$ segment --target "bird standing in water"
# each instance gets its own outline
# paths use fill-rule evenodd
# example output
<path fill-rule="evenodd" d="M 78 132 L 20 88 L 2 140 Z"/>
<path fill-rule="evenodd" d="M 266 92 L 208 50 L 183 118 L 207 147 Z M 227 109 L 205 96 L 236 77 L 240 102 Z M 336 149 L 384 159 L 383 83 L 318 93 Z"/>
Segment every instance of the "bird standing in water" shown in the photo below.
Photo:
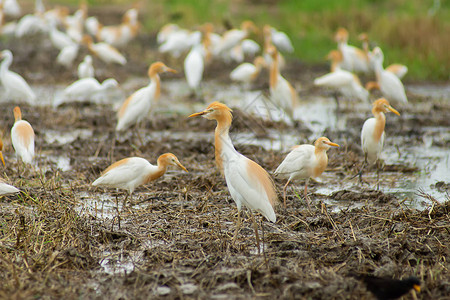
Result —
<path fill-rule="evenodd" d="M 33 129 L 29 122 L 22 120 L 22 116 L 20 108 L 17 105 L 14 109 L 15 122 L 11 130 L 11 136 L 12 144 L 17 156 L 26 164 L 31 164 L 35 153 L 35 146 L 34 142 L 35 138 L 35 134 Z"/>
<path fill-rule="evenodd" d="M 234 241 L 237 235 L 241 225 L 240 212 L 242 205 L 246 206 L 249 210 L 252 217 L 256 238 L 258 250 L 260 253 L 260 245 L 256 222 L 252 212 L 252 210 L 260 211 L 266 219 L 272 222 L 276 222 L 276 216 L 273 208 L 277 201 L 277 197 L 274 184 L 269 174 L 258 164 L 237 152 L 229 136 L 229 131 L 232 121 L 232 110 L 223 104 L 218 102 L 213 102 L 203 111 L 191 115 L 188 117 L 202 116 L 210 120 L 217 120 L 217 125 L 215 132 L 215 155 L 216 163 L 221 173 L 225 175 L 225 179 L 230 193 L 238 208 L 238 223 L 233 240 Z"/>
<path fill-rule="evenodd" d="M 174 154 L 170 153 L 166 153 L 158 157 L 157 166 L 152 165 L 145 158 L 135 157 L 125 158 L 114 163 L 105 170 L 100 177 L 91 184 L 95 186 L 109 187 L 123 189 L 127 190 L 128 192 L 123 205 L 125 206 L 127 198 L 132 195 L 136 187 L 146 184 L 159 178 L 164 175 L 169 165 L 175 166 L 187 172 L 187 169 L 182 165 Z"/>
<path fill-rule="evenodd" d="M 314 146 L 307 144 L 294 146 L 293 150 L 289 153 L 276 170 L 274 174 L 284 178 L 289 178 L 283 189 L 284 206 L 286 209 L 286 189 L 291 180 L 298 179 L 306 179 L 304 193 L 305 199 L 309 207 L 309 202 L 307 196 L 307 186 L 310 177 L 317 177 L 321 175 L 327 166 L 328 162 L 328 157 L 326 153 L 331 146 L 335 147 L 339 147 L 339 145 L 330 141 L 327 137 L 321 137 L 315 141 Z"/>
<path fill-rule="evenodd" d="M 361 133 L 361 144 L 365 157 L 363 165 L 360 171 L 357 175 L 359 175 L 360 180 L 362 180 L 361 175 L 366 163 L 372 163 L 377 162 L 377 179 L 379 175 L 379 157 L 381 153 L 384 143 L 385 135 L 384 131 L 386 122 L 386 118 L 384 113 L 391 111 L 397 115 L 401 115 L 398 111 L 393 108 L 385 98 L 380 98 L 373 103 L 372 113 L 375 117 L 367 119 L 363 125 Z"/>

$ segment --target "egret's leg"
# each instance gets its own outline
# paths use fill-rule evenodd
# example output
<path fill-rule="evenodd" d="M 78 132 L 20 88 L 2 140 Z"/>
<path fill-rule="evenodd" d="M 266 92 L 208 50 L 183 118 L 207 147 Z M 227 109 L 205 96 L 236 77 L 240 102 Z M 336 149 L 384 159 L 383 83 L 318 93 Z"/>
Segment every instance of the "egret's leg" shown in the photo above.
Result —
<path fill-rule="evenodd" d="M 114 131 L 111 144 L 110 157 L 110 162 L 113 163 L 114 161 L 114 155 L 115 145 L 117 137 L 117 133 L 118 132 Z"/>
<path fill-rule="evenodd" d="M 377 190 L 379 190 L 380 184 L 380 180 L 379 176 L 380 170 L 380 160 L 377 160 L 376 164 L 377 172 Z"/>
<path fill-rule="evenodd" d="M 135 128 L 136 132 L 140 145 L 141 146 L 145 145 L 144 144 L 141 136 L 139 132 L 140 126 L 141 128 L 141 124 L 139 121 L 138 125 L 137 123 Z"/>
<path fill-rule="evenodd" d="M 311 209 L 310 204 L 309 198 L 307 194 L 307 188 L 309 180 L 309 178 L 308 178 L 305 183 L 304 196 L 306 202 L 309 210 Z"/>
<path fill-rule="evenodd" d="M 284 206 L 285 210 L 287 206 L 286 205 L 286 191 L 287 187 L 290 182 L 291 179 L 289 179 L 283 189 L 283 194 Z"/>
<path fill-rule="evenodd" d="M 131 193 L 127 193 L 125 198 L 124 198 L 122 210 L 126 207 L 127 201 L 130 196 L 130 202 L 131 200 Z"/>
<path fill-rule="evenodd" d="M 340 108 L 339 95 L 337 91 L 334 91 L 333 94 L 333 96 L 337 106 L 336 107 L 336 111 L 337 113 L 340 112 Z"/>
<path fill-rule="evenodd" d="M 361 183 L 363 182 L 362 177 L 363 171 L 367 163 L 367 153 L 365 153 L 365 156 L 363 164 L 360 170 L 356 175 L 352 177 L 352 179 L 356 177 L 357 176 L 359 176 L 359 182 Z"/>
<path fill-rule="evenodd" d="M 238 219 L 237 224 L 234 235 L 232 241 L 233 246 L 235 242 L 240 229 L 241 225 L 240 210 L 238 210 L 238 217 L 237 217 Z"/>
<path fill-rule="evenodd" d="M 17 177 L 21 178 L 20 177 L 21 173 L 20 172 L 20 167 L 22 162 L 18 156 L 17 157 Z"/>
<path fill-rule="evenodd" d="M 251 209 L 249 209 L 253 225 L 255 233 L 257 247 L 258 249 L 258 254 L 260 254 L 260 241 L 258 231 L 257 224 L 253 213 Z"/>

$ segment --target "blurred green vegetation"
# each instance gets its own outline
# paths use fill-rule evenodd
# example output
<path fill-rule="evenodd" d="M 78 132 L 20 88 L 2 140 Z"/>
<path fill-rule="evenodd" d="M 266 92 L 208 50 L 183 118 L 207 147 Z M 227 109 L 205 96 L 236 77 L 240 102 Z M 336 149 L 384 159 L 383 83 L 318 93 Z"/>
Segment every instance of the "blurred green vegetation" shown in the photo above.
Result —
<path fill-rule="evenodd" d="M 155 32 L 164 24 L 172 22 L 184 27 L 194 29 L 197 25 L 207 22 L 215 24 L 218 31 L 224 30 L 224 24 L 228 23 L 238 27 L 243 19 L 252 19 L 259 27 L 269 23 L 276 28 L 285 32 L 290 36 L 295 48 L 294 56 L 308 63 L 324 63 L 324 56 L 332 49 L 336 47 L 333 37 L 335 30 L 341 26 L 347 28 L 351 34 L 349 44 L 360 46 L 357 36 L 362 32 L 367 32 L 372 42 L 372 46 L 377 45 L 383 49 L 385 56 L 385 66 L 395 62 L 407 65 L 409 69 L 406 80 L 449 80 L 450 72 L 450 1 L 440 0 L 346 0 L 333 1 L 319 0 L 236 0 L 232 1 L 218 0 L 168 0 L 150 1 L 141 1 L 141 19 L 145 30 Z M 113 4 L 127 6 L 131 5 L 130 1 L 120 0 L 87 0 L 91 6 L 109 5 Z M 62 3 L 77 4 L 76 0 L 52 0 L 51 4 Z M 254 36 L 260 43 L 262 37 Z"/>

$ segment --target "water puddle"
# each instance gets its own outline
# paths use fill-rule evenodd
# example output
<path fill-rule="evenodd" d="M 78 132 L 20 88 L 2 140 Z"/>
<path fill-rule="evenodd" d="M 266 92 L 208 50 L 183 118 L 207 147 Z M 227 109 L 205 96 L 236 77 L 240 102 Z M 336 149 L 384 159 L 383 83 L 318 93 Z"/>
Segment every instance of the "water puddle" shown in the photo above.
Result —
<path fill-rule="evenodd" d="M 80 139 L 88 139 L 92 137 L 93 131 L 89 129 L 72 129 L 74 130 L 64 132 L 53 130 L 46 130 L 44 133 L 44 137 L 45 141 L 49 144 L 53 144 L 55 143 L 60 145 L 69 144 L 79 138 Z"/>
<path fill-rule="evenodd" d="M 125 275 L 133 272 L 136 266 L 137 262 L 141 259 L 143 255 L 143 251 L 127 251 L 125 256 L 123 253 L 113 253 L 109 251 L 103 251 L 103 258 L 99 261 L 100 265 L 103 269 L 103 272 L 109 275 L 118 275 L 122 274 Z"/>

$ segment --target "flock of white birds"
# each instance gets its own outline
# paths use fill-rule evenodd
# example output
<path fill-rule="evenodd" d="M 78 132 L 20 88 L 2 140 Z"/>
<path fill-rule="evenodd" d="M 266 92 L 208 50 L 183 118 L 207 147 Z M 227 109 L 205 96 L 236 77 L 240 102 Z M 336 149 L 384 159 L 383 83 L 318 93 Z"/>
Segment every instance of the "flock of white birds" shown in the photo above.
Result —
<path fill-rule="evenodd" d="M 281 74 L 286 63 L 282 53 L 292 53 L 294 48 L 288 35 L 267 24 L 262 29 L 264 41 L 262 47 L 249 37 L 262 31 L 251 21 L 244 21 L 240 27 L 218 34 L 211 23 L 203 24 L 198 31 L 192 31 L 171 23 L 163 26 L 157 34 L 158 51 L 179 58 L 184 54 L 184 72 L 187 83 L 193 92 L 199 93 L 205 67 L 213 60 L 219 60 L 225 63 L 240 63 L 230 74 L 230 80 L 243 83 L 247 89 L 265 67 L 269 70 L 270 99 L 292 119 L 298 100 L 298 92 Z M 98 59 L 107 64 L 126 65 L 127 59 L 120 51 L 139 33 L 138 8 L 131 8 L 123 14 L 122 23 L 114 26 L 103 26 L 95 16 L 88 17 L 86 3 L 81 4 L 79 9 L 70 15 L 67 8 L 61 6 L 46 10 L 41 0 L 36 0 L 35 14 L 28 14 L 15 21 L 4 23 L 4 16 L 21 17 L 20 7 L 15 0 L 0 0 L 1 35 L 12 36 L 18 40 L 37 33 L 47 35 L 53 46 L 61 51 L 55 61 L 69 68 L 76 68 L 73 64 L 78 56 L 80 47 L 86 47 L 92 55 L 86 55 L 77 68 L 79 79 L 64 89 L 63 98 L 54 102 L 55 107 L 65 102 L 90 99 L 96 94 L 102 95 L 105 91 L 118 86 L 117 80 L 111 78 L 99 83 L 96 78 L 92 59 Z M 345 98 L 353 101 L 357 99 L 369 104 L 369 89 L 379 89 L 384 97 L 371 103 L 374 117 L 365 121 L 361 134 L 362 148 L 369 163 L 377 161 L 384 143 L 385 112 L 390 111 L 400 115 L 389 103 L 406 103 L 407 99 L 401 78 L 408 71 L 404 65 L 392 65 L 383 69 L 383 52 L 378 46 L 370 51 L 368 36 L 361 33 L 362 49 L 347 44 L 349 35 L 346 29 L 340 27 L 335 34 L 337 49 L 331 51 L 328 56 L 331 61 L 331 72 L 313 80 L 315 85 L 335 89 Z M 255 163 L 236 152 L 228 135 L 232 118 L 230 109 L 222 103 L 214 102 L 203 111 L 190 116 L 200 115 L 217 121 L 216 136 L 216 160 L 220 170 L 224 173 L 230 193 L 240 209 L 242 204 L 252 209 L 261 211 L 268 220 L 275 221 L 273 188 L 269 174 Z M 111 165 L 94 184 L 127 189 L 130 195 L 137 186 L 156 179 L 163 175 L 168 165 L 173 165 L 187 171 L 173 154 L 163 154 L 158 161 L 158 167 L 138 158 L 128 158 Z M 292 180 L 319 176 L 327 168 L 328 159 L 326 153 L 330 146 L 339 147 L 325 137 L 320 137 L 314 145 L 297 145 L 275 171 L 275 175 L 288 179 L 284 189 L 284 202 L 286 206 L 286 188 Z M 131 94 L 118 109 L 116 131 L 124 131 L 144 120 L 156 104 L 161 92 L 160 72 L 178 72 L 161 62 L 154 62 L 148 69 L 149 84 Z M 31 105 L 35 105 L 36 95 L 23 78 L 9 69 L 13 60 L 13 52 L 4 49 L 1 53 L 0 79 L 5 92 L 3 97 L 9 101 L 26 101 Z M 34 155 L 34 133 L 30 124 L 22 119 L 20 109 L 16 107 L 14 111 L 15 123 L 11 131 L 12 144 L 18 157 L 25 163 L 31 163 Z M 364 88 L 356 74 L 374 74 L 377 82 L 369 82 Z M 4 194 L 19 191 L 1 181 L 0 192 Z M 0 155 L 4 164 L 1 152 L 4 144 L 0 143 Z M 307 184 L 306 180 L 305 191 L 306 200 Z"/>

